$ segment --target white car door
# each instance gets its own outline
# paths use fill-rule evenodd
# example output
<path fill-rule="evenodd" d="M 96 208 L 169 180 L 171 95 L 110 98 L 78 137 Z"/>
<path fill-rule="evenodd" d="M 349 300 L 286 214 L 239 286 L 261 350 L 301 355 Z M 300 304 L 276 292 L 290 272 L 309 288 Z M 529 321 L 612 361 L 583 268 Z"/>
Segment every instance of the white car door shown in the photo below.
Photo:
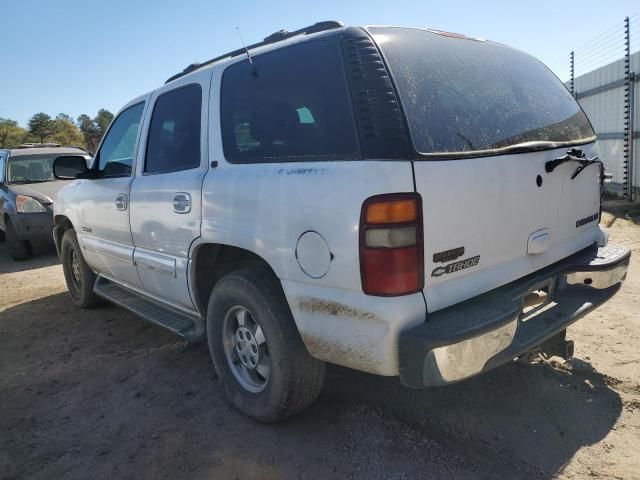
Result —
<path fill-rule="evenodd" d="M 94 178 L 75 181 L 73 194 L 76 211 L 76 232 L 85 258 L 90 267 L 103 276 L 121 283 L 140 288 L 141 282 L 133 262 L 133 244 L 129 220 L 129 192 L 133 177 L 141 123 L 147 98 L 141 98 L 126 106 L 117 116 L 110 126 L 96 154 L 93 166 L 98 172 Z"/>
<path fill-rule="evenodd" d="M 142 149 L 136 177 L 131 187 L 131 224 L 133 240 L 135 247 L 134 260 L 144 288 L 149 293 L 174 305 L 193 310 L 194 306 L 189 292 L 187 280 L 190 245 L 200 236 L 201 216 L 201 190 L 204 177 L 208 170 L 207 139 L 208 100 L 211 71 L 206 70 L 172 82 L 154 93 L 151 100 L 149 120 L 145 124 L 141 143 Z"/>

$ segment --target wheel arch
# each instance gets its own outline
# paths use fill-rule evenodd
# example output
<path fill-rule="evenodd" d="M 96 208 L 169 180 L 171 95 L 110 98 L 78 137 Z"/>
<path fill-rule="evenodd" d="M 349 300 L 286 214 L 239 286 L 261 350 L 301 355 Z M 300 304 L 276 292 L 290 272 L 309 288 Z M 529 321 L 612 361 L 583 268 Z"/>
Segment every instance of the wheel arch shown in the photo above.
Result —
<path fill-rule="evenodd" d="M 59 257 L 61 253 L 60 248 L 62 238 L 65 232 L 70 229 L 75 229 L 72 223 L 68 217 L 64 215 L 54 215 L 54 221 L 53 234 L 55 246 Z"/>
<path fill-rule="evenodd" d="M 195 246 L 190 261 L 191 266 L 189 276 L 191 295 L 198 310 L 206 317 L 206 313 L 209 299 L 214 287 L 225 274 L 245 268 L 254 267 L 267 269 L 280 286 L 279 279 L 271 265 L 262 257 L 254 252 L 241 247 L 218 243 L 202 243 Z"/>

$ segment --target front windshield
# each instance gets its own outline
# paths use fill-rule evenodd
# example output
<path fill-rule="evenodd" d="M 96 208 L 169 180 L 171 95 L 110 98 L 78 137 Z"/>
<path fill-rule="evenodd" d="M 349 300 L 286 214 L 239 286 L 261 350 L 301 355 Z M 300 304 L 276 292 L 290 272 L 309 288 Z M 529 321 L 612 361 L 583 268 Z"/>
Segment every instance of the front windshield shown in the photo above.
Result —
<path fill-rule="evenodd" d="M 567 144 L 594 140 L 594 132 L 583 111 L 562 83 L 538 60 L 514 49 L 495 43 L 459 38 L 423 30 L 399 28 L 369 28 L 389 65 L 405 110 L 414 146 L 422 155 L 470 155 L 534 143 L 550 143 Z"/>
<path fill-rule="evenodd" d="M 8 161 L 7 176 L 8 182 L 12 184 L 33 183 L 45 182 L 54 180 L 52 168 L 53 162 L 56 158 L 64 154 L 45 154 L 23 155 L 10 157 Z"/>

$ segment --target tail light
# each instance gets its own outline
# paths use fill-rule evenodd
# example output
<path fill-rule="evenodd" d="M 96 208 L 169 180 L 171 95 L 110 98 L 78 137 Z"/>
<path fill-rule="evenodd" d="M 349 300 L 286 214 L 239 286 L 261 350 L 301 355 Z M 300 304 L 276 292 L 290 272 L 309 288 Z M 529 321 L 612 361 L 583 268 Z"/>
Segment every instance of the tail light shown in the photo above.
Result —
<path fill-rule="evenodd" d="M 361 277 L 363 292 L 369 295 L 386 296 L 404 295 L 422 291 L 424 282 L 423 241 L 421 198 L 417 193 L 399 193 L 374 196 L 367 199 L 363 204 L 360 222 L 360 255 Z"/>

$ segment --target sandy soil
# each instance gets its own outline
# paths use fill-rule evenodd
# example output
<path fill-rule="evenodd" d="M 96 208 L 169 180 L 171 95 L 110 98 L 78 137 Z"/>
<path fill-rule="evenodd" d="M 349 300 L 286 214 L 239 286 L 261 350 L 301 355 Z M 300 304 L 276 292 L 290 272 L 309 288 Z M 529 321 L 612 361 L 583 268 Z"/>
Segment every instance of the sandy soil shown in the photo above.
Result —
<path fill-rule="evenodd" d="M 237 478 L 242 479 L 303 478 L 599 478 L 640 479 L 640 254 L 640 228 L 629 221 L 607 216 L 604 221 L 611 226 L 611 241 L 634 248 L 630 275 L 621 292 L 611 301 L 570 328 L 568 337 L 576 341 L 575 359 L 563 365 L 507 365 L 485 375 L 447 388 L 418 391 L 404 389 L 395 378 L 381 378 L 336 367 L 329 368 L 325 388 L 316 404 L 301 415 L 277 426 L 258 425 L 226 405 L 204 346 L 188 346 L 169 333 L 111 305 L 84 312 L 73 308 L 68 299 L 61 270 L 53 251 L 44 251 L 27 263 L 14 263 L 7 257 L 5 244 L 0 244 L 0 478 Z"/>

